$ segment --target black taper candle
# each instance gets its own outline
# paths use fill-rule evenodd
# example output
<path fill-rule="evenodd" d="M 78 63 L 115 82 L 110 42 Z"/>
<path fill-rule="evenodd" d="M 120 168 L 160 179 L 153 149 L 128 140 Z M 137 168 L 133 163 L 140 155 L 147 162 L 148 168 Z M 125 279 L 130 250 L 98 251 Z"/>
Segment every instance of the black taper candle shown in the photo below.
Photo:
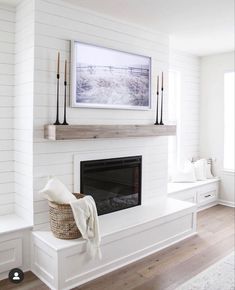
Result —
<path fill-rule="evenodd" d="M 58 51 L 57 67 L 57 101 L 56 116 L 56 120 L 54 124 L 55 125 L 61 125 L 61 123 L 59 121 L 59 83 L 60 75 L 59 71 L 60 63 L 60 54 Z"/>
<path fill-rule="evenodd" d="M 63 125 L 68 125 L 66 118 L 66 107 L 67 91 L 67 60 L 65 60 L 65 70 L 64 85 L 64 120 L 62 124 Z"/>
<path fill-rule="evenodd" d="M 162 79 L 161 94 L 161 112 L 160 125 L 164 125 L 163 120 L 163 90 L 164 92 L 163 83 L 163 71 L 162 74 Z"/>
<path fill-rule="evenodd" d="M 159 125 L 158 119 L 158 115 L 159 107 L 158 109 L 159 103 L 159 76 L 157 76 L 157 94 L 156 109 L 156 120 L 155 125 Z"/>

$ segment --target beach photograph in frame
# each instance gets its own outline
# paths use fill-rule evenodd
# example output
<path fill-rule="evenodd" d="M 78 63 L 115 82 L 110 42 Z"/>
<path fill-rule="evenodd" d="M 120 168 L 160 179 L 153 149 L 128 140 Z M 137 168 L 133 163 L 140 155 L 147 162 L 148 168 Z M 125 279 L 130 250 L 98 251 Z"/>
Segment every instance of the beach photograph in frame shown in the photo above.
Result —
<path fill-rule="evenodd" d="M 71 41 L 71 93 L 71 107 L 108 108 L 117 109 L 124 109 L 147 110 L 151 108 L 151 58 L 149 57 L 121 51 L 76 41 Z"/>

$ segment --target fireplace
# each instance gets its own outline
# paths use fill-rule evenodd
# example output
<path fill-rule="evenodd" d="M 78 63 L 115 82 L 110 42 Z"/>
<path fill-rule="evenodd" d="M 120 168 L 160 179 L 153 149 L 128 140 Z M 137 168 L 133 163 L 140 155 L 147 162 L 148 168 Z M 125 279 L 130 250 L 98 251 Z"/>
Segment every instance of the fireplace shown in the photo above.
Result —
<path fill-rule="evenodd" d="M 141 204 L 141 180 L 142 160 L 142 156 L 134 156 L 130 157 L 117 158 L 97 160 L 81 161 L 80 166 L 80 192 L 93 197 L 96 203 L 98 214 L 101 215 L 124 209 L 136 206 Z"/>

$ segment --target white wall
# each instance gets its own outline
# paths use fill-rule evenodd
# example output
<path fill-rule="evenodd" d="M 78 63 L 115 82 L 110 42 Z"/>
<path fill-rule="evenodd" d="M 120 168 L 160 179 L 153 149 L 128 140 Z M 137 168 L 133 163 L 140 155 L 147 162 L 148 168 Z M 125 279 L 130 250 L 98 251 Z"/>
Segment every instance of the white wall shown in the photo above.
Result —
<path fill-rule="evenodd" d="M 77 8 L 68 4 L 64 1 L 46 0 L 23 0 L 16 8 L 15 84 L 14 113 L 15 117 L 14 144 L 15 153 L 11 155 L 15 161 L 15 209 L 16 213 L 35 224 L 37 228 L 45 228 L 48 224 L 48 204 L 38 192 L 45 184 L 49 175 L 57 175 L 72 191 L 74 187 L 73 172 L 74 154 L 104 153 L 114 152 L 132 155 L 133 150 L 139 152 L 145 156 L 147 186 L 144 191 L 144 198 L 153 196 L 166 194 L 167 172 L 167 137 L 127 139 L 69 141 L 51 142 L 43 138 L 43 125 L 55 121 L 56 88 L 56 64 L 57 52 L 61 51 L 61 61 L 69 60 L 70 54 L 69 40 L 74 39 L 131 52 L 151 56 L 153 61 L 153 109 L 149 111 L 132 111 L 68 108 L 68 123 L 73 124 L 149 124 L 155 122 L 155 107 L 156 75 L 164 71 L 166 79 L 165 86 L 165 109 L 167 104 L 167 79 L 169 56 L 169 49 L 168 36 L 125 23 Z M 180 71 L 182 76 L 182 115 L 183 123 L 180 128 L 183 137 L 182 142 L 181 158 L 190 158 L 198 155 L 198 131 L 199 65 L 198 58 L 173 51 L 170 55 L 171 68 Z M 61 105 L 62 107 L 63 87 L 61 81 Z M 9 21 L 5 27 L 11 27 Z M 12 61 L 12 71 L 14 60 L 14 55 Z M 13 91 L 9 94 L 13 97 Z M 13 112 L 7 116 L 13 116 Z M 4 79 L 4 89 L 6 83 Z M 12 193 L 14 188 L 12 184 Z"/>
<path fill-rule="evenodd" d="M 199 122 L 200 82 L 200 58 L 192 55 L 174 50 L 170 50 L 170 68 L 172 71 L 176 71 L 180 73 L 181 78 L 180 93 L 180 103 L 179 107 L 180 115 L 180 121 L 177 125 L 177 132 L 180 141 L 178 150 L 179 158 L 179 164 L 182 165 L 186 159 L 190 160 L 194 157 L 199 157 Z"/>
<path fill-rule="evenodd" d="M 34 80 L 34 1 L 28 0 L 20 2 L 16 9 L 16 44 L 15 48 L 16 52 L 15 57 L 15 101 L 14 116 L 15 120 L 14 129 L 15 169 L 15 189 L 16 193 L 15 198 L 15 212 L 29 223 L 33 223 L 33 102 Z"/>
<path fill-rule="evenodd" d="M 215 175 L 221 177 L 221 186 L 220 199 L 230 204 L 234 204 L 234 174 L 223 172 L 223 136 L 224 128 L 223 130 L 224 118 L 223 106 L 224 88 L 224 72 L 234 70 L 234 53 L 230 53 L 220 54 L 201 58 L 201 88 L 200 111 L 200 155 L 207 158 L 209 157 L 216 158 L 216 162 L 214 162 L 213 170 Z"/>
<path fill-rule="evenodd" d="M 6 6 L 0 5 L 0 215 L 9 214 L 14 211 L 14 155 L 13 148 L 14 144 L 13 139 L 13 116 L 14 94 L 14 54 L 15 32 L 15 12 L 13 8 Z"/>
<path fill-rule="evenodd" d="M 155 92 L 156 84 L 156 75 L 163 70 L 167 75 L 168 67 L 168 37 L 161 34 L 154 33 L 150 31 L 79 9 L 62 1 L 48 0 L 38 0 L 36 4 L 35 17 L 36 21 L 35 28 L 35 56 L 34 131 L 34 194 L 35 224 L 37 228 L 43 228 L 48 225 L 48 210 L 47 203 L 37 192 L 43 187 L 49 175 L 57 175 L 72 191 L 74 186 L 73 173 L 73 158 L 75 154 L 112 152 L 117 151 L 132 154 L 133 150 L 137 150 L 145 155 L 145 159 L 148 165 L 148 188 L 144 194 L 149 196 L 166 194 L 167 170 L 167 138 L 149 138 L 98 140 L 68 141 L 53 142 L 43 139 L 43 124 L 52 123 L 55 119 L 56 87 L 56 64 L 57 52 L 61 51 L 61 60 L 69 59 L 69 39 L 75 39 L 117 49 L 151 56 L 153 61 L 153 92 Z M 146 124 L 155 122 L 155 101 L 151 111 L 129 111 L 113 110 L 68 108 L 68 123 L 74 124 Z"/>

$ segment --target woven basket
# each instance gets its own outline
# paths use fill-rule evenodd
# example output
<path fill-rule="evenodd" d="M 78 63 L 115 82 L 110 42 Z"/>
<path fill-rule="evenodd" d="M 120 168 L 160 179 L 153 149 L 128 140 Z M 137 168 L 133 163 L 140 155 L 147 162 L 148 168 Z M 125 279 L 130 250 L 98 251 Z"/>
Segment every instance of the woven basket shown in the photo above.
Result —
<path fill-rule="evenodd" d="M 63 239 L 76 239 L 82 236 L 76 225 L 73 214 L 71 206 L 68 204 L 60 204 L 53 202 L 49 201 L 49 214 L 51 231 L 56 238 Z M 84 197 L 84 195 L 79 193 L 74 193 L 75 197 L 78 199 Z"/>

